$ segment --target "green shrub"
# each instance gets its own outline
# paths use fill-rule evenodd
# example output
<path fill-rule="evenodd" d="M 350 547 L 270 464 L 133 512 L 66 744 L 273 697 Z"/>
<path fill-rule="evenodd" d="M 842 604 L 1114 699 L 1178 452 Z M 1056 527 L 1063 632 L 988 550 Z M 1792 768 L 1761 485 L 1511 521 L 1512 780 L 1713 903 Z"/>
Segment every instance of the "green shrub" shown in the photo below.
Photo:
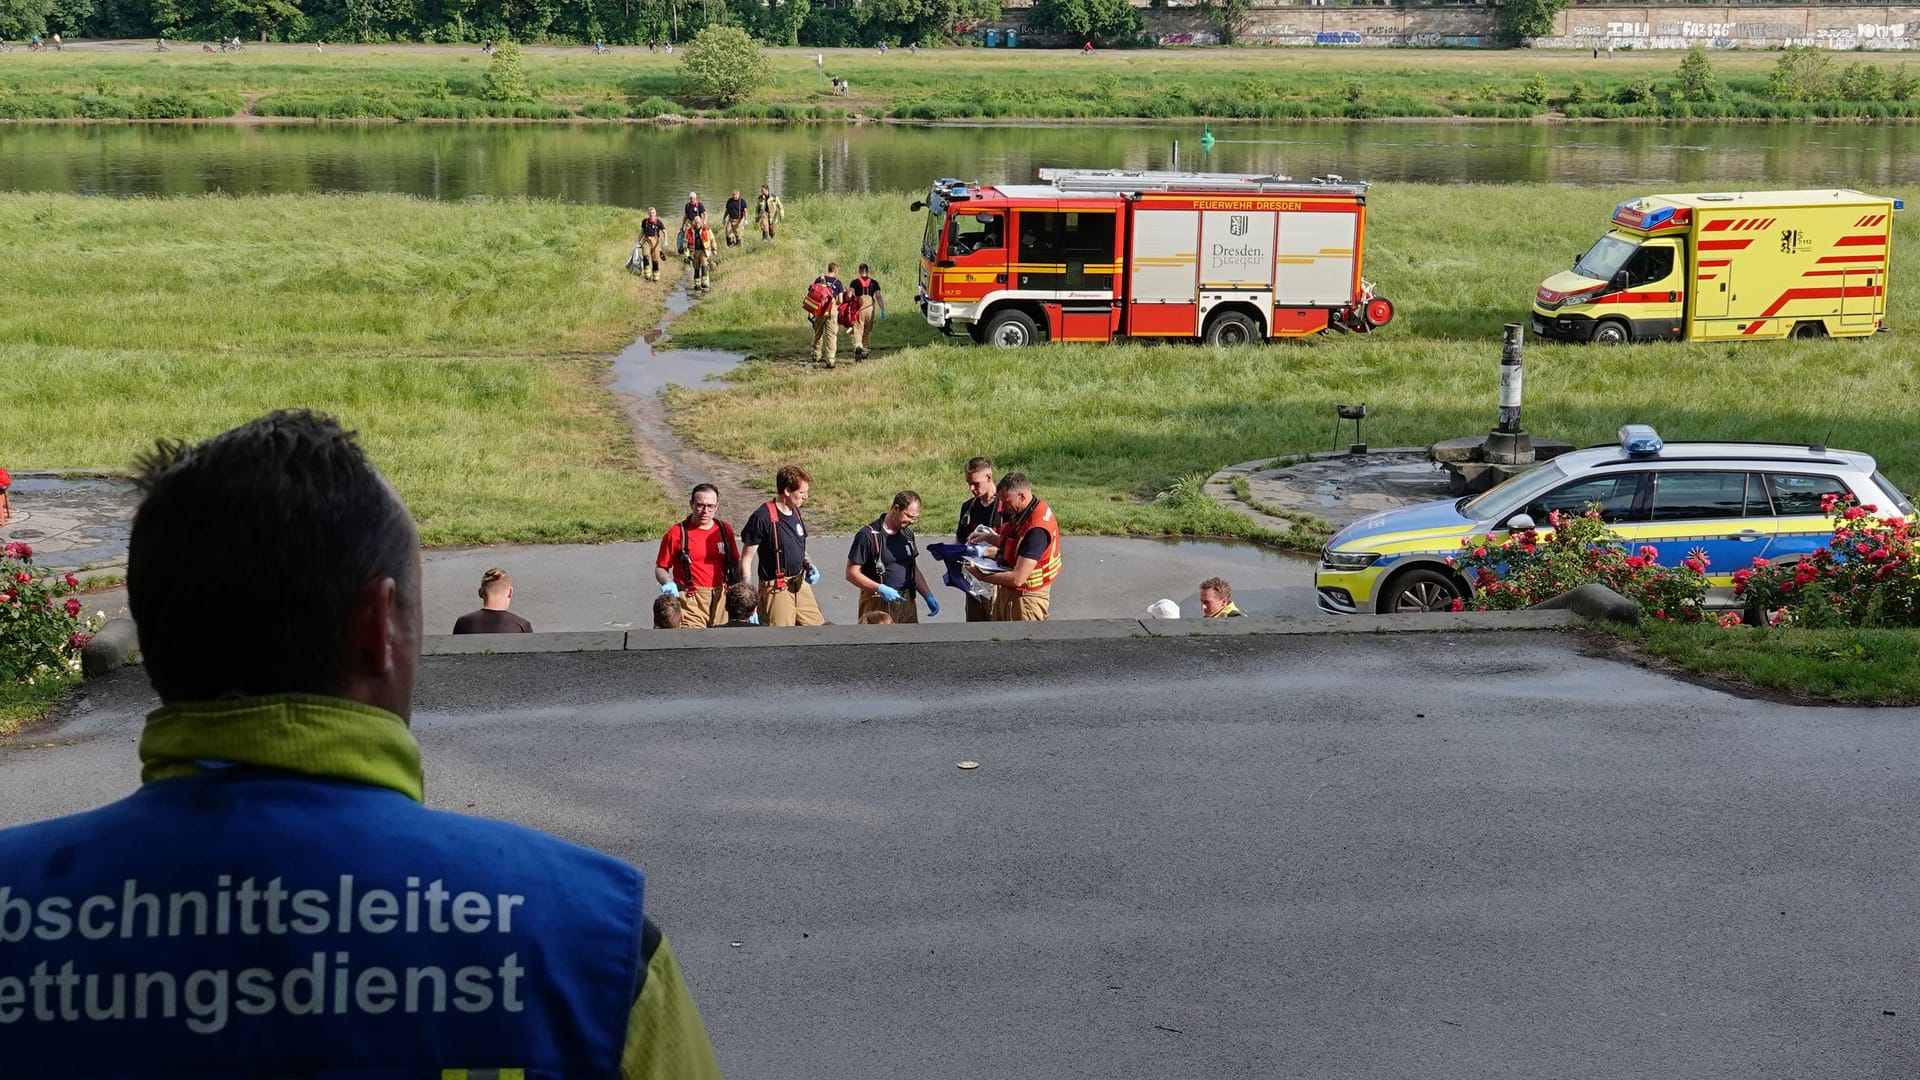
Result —
<path fill-rule="evenodd" d="M 132 119 L 138 115 L 137 103 L 124 98 L 104 95 L 83 95 L 79 100 L 81 114 L 90 119 Z"/>
<path fill-rule="evenodd" d="M 1826 50 L 1810 46 L 1787 46 L 1769 74 L 1766 86 L 1767 95 L 1779 101 L 1818 101 L 1832 98 L 1836 92 L 1831 57 Z"/>
<path fill-rule="evenodd" d="M 636 118 L 650 118 L 678 113 L 681 107 L 669 100 L 658 96 L 650 96 L 632 107 L 629 114 Z"/>
<path fill-rule="evenodd" d="M 1857 61 L 1842 69 L 1838 77 L 1838 91 L 1840 96 L 1848 101 L 1867 102 L 1887 101 L 1893 98 L 1891 78 L 1882 66 Z"/>
<path fill-rule="evenodd" d="M 628 114 L 627 107 L 617 102 L 605 101 L 587 102 L 580 110 L 580 115 L 587 118 L 604 120 L 625 118 Z"/>
<path fill-rule="evenodd" d="M 686 48 L 682 60 L 682 78 L 692 96 L 725 107 L 744 99 L 772 81 L 772 66 L 761 44 L 738 27 L 716 26 L 705 27 Z"/>
<path fill-rule="evenodd" d="M 497 45 L 484 80 L 483 96 L 494 101 L 518 101 L 532 98 L 534 94 L 526 74 L 520 48 L 517 43 L 509 39 L 501 42 Z"/>
<path fill-rule="evenodd" d="M 1544 73 L 1536 72 L 1520 92 L 1519 101 L 1537 111 L 1546 107 L 1550 98 L 1550 85 Z"/>
<path fill-rule="evenodd" d="M 1566 99 L 1566 103 L 1576 105 L 1584 103 L 1588 100 L 1588 91 L 1583 83 L 1575 82 L 1569 89 Z"/>
<path fill-rule="evenodd" d="M 1720 100 L 1722 93 L 1722 88 L 1704 47 L 1697 44 L 1689 49 L 1679 65 L 1677 73 L 1677 96 L 1688 102 L 1707 102 Z"/>
<path fill-rule="evenodd" d="M 1636 77 L 1621 85 L 1615 92 L 1614 101 L 1619 104 L 1630 105 L 1655 102 L 1657 96 L 1652 80 L 1646 77 Z"/>

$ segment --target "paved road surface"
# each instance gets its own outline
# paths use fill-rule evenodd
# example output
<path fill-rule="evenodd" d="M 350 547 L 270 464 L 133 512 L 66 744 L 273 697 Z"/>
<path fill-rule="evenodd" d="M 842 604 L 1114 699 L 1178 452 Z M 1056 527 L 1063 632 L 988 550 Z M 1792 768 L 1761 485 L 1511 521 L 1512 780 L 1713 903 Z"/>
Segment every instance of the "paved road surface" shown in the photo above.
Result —
<path fill-rule="evenodd" d="M 1187 638 L 706 653 L 617 653 L 428 659 L 417 719 L 435 805 L 522 820 L 641 862 L 651 870 L 650 902 L 679 949 L 732 1078 L 1094 1078 L 1911 1077 L 1920 1072 L 1915 815 L 1920 757 L 1915 710 L 1802 709 L 1736 699 L 1585 655 L 1567 634 L 1405 634 L 1388 636 Z M 132 787 L 138 715 L 151 703 L 136 668 L 97 685 L 76 717 L 0 755 L 0 823 L 93 806 Z"/>

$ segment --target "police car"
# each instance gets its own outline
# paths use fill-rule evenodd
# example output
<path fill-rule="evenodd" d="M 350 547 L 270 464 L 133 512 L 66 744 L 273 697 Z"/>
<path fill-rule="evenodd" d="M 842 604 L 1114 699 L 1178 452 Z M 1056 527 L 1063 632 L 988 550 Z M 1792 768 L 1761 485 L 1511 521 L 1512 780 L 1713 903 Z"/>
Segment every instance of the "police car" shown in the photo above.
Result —
<path fill-rule="evenodd" d="M 1479 495 L 1412 506 L 1364 518 L 1340 531 L 1323 550 L 1315 581 L 1320 609 L 1345 614 L 1447 610 L 1472 590 L 1446 562 L 1466 537 L 1546 526 L 1550 512 L 1579 513 L 1596 504 L 1608 526 L 1628 544 L 1655 547 L 1659 563 L 1672 566 L 1699 552 L 1708 557 L 1709 604 L 1731 603 L 1731 574 L 1758 558 L 1787 563 L 1822 546 L 1831 537 L 1831 520 L 1820 508 L 1824 495 L 1852 495 L 1886 515 L 1896 512 L 1914 518 L 1914 505 L 1880 473 L 1869 455 L 1814 445 L 1738 443 L 1664 443 L 1650 427 L 1631 425 L 1622 428 L 1620 442 L 1563 454 Z"/>

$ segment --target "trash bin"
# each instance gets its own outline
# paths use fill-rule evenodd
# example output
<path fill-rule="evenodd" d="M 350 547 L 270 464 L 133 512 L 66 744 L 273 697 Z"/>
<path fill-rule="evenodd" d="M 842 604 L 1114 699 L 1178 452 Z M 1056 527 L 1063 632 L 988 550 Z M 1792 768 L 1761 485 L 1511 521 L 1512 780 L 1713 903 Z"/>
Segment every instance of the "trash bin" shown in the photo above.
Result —
<path fill-rule="evenodd" d="M 1010 48 L 1015 48 L 1017 41 L 1017 31 L 1011 28 L 1006 31 L 1005 38 L 1005 47 Z"/>
<path fill-rule="evenodd" d="M 999 32 L 994 29 L 988 29 L 985 33 L 985 47 L 990 48 L 998 47 L 999 36 Z"/>

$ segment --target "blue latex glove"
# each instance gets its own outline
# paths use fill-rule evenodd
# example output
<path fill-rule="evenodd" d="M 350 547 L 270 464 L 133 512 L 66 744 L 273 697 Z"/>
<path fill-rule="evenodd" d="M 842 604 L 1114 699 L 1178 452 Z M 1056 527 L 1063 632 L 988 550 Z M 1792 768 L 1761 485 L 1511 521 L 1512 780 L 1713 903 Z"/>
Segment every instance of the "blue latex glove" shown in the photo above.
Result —
<path fill-rule="evenodd" d="M 888 317 L 888 313 L 883 309 L 879 314 L 880 319 L 884 320 Z"/>
<path fill-rule="evenodd" d="M 901 601 L 902 595 L 899 590 L 885 584 L 881 584 L 876 591 L 879 596 L 888 603 L 895 603 Z"/>
<path fill-rule="evenodd" d="M 757 611 L 751 615 L 748 621 L 749 625 L 759 625 L 759 620 Z"/>
<path fill-rule="evenodd" d="M 806 568 L 804 578 L 805 582 L 810 586 L 815 584 L 819 581 L 820 575 L 819 568 L 810 564 Z"/>
<path fill-rule="evenodd" d="M 674 581 L 670 580 L 660 585 L 660 593 L 664 595 L 676 597 L 680 596 L 680 591 L 677 585 Z"/>
<path fill-rule="evenodd" d="M 936 598 L 930 594 L 924 596 L 927 605 L 929 618 L 937 617 L 940 610 L 940 606 Z"/>
<path fill-rule="evenodd" d="M 968 549 L 973 556 L 979 558 L 983 558 L 987 557 L 987 550 L 985 545 L 971 545 Z"/>

